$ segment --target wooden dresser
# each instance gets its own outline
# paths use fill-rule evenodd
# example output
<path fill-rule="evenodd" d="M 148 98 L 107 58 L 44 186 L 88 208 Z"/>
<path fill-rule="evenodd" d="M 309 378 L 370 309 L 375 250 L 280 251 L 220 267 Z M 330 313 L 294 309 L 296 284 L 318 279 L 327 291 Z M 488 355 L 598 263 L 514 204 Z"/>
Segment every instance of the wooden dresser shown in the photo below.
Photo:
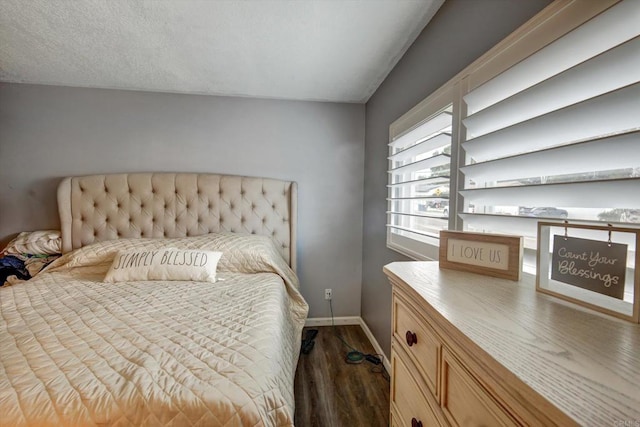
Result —
<path fill-rule="evenodd" d="M 400 262 L 387 265 L 384 270 L 393 285 L 392 342 L 391 425 L 399 427 L 457 426 L 572 425 L 626 427 L 640 427 L 640 326 L 581 308 L 536 292 L 533 283 L 516 282 L 458 271 L 439 269 L 437 262 Z"/>

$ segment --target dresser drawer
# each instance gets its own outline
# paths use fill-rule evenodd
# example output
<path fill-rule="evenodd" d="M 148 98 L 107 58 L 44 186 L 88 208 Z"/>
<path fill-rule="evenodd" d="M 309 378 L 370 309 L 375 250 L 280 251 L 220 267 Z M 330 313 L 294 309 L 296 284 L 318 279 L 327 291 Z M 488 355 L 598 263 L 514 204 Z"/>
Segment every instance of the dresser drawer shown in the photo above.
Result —
<path fill-rule="evenodd" d="M 439 372 L 439 364 L 441 345 L 435 334 L 425 321 L 420 319 L 415 315 L 413 310 L 400 298 L 394 294 L 393 301 L 393 334 L 396 341 L 407 353 L 423 378 L 429 389 L 438 400 L 439 398 L 439 388 L 438 384 Z"/>
<path fill-rule="evenodd" d="M 416 373 L 412 373 L 410 369 L 403 361 L 396 352 L 392 350 L 391 359 L 392 369 L 393 375 L 391 381 L 391 399 L 392 425 L 405 427 L 416 426 L 429 427 L 442 425 L 436 412 L 439 411 L 437 403 L 431 398 L 424 395 L 414 379 Z"/>
<path fill-rule="evenodd" d="M 452 355 L 445 347 L 442 352 L 442 391 L 441 406 L 449 422 L 454 426 L 468 427 L 483 426 L 513 426 L 518 425 L 504 409 L 494 400 L 482 386 Z"/>

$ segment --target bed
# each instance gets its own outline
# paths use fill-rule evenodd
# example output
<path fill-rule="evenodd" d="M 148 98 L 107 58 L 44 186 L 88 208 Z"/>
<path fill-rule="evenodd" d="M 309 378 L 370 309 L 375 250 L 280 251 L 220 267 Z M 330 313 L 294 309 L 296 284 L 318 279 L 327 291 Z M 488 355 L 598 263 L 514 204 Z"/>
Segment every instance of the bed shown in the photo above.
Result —
<path fill-rule="evenodd" d="M 63 255 L 31 280 L 0 289 L 0 425 L 123 425 L 282 426 L 293 425 L 294 401 L 293 383 L 300 347 L 300 337 L 308 308 L 298 289 L 295 257 L 296 183 L 279 180 L 209 174 L 139 173 L 64 178 L 58 190 Z M 149 271 L 160 271 L 155 264 L 133 280 L 126 275 L 110 282 L 104 282 L 124 261 L 139 274 L 141 265 L 156 255 L 170 260 L 174 251 L 173 265 L 179 268 L 178 280 L 149 276 Z M 208 254 L 220 254 L 212 276 L 185 279 L 180 274 L 191 274 Z"/>

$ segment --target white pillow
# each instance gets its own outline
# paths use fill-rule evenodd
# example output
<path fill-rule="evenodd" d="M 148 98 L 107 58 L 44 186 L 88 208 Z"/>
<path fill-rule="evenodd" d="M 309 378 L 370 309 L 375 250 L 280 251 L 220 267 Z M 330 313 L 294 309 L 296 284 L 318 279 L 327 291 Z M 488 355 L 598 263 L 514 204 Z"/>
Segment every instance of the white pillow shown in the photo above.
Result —
<path fill-rule="evenodd" d="M 152 250 L 143 250 L 139 249 L 122 251 L 117 253 L 111 266 L 105 277 L 103 282 L 140 281 L 162 280 L 169 281 L 192 281 L 215 282 L 217 264 L 223 253 L 219 252 L 196 250 L 183 250 L 171 248 Z"/>
<path fill-rule="evenodd" d="M 61 254 L 61 238 L 60 231 L 54 230 L 42 230 L 38 231 L 22 232 L 8 244 L 1 253 L 13 255 L 27 254 L 48 255 Z"/>

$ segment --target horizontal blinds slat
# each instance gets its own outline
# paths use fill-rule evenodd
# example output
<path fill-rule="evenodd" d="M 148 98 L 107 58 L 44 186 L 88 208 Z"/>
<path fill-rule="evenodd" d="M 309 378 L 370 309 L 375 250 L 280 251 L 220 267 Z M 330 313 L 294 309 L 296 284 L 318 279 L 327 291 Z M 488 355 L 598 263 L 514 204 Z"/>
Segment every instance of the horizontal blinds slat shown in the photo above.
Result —
<path fill-rule="evenodd" d="M 548 184 L 525 186 L 504 187 L 460 190 L 460 194 L 464 197 L 466 203 L 485 206 L 547 206 L 593 208 L 620 208 L 631 209 L 640 207 L 640 178 L 630 178 L 617 180 L 595 181 L 574 183 Z"/>
<path fill-rule="evenodd" d="M 415 162 L 390 170 L 389 173 L 396 175 L 404 174 L 428 169 L 434 167 L 439 166 L 446 165 L 450 163 L 450 156 L 445 154 L 441 154 L 422 160 Z"/>
<path fill-rule="evenodd" d="M 389 197 L 386 199 L 387 201 L 408 200 L 448 200 L 449 198 L 450 197 L 434 196 L 418 196 L 412 197 L 414 196 L 410 197 Z"/>
<path fill-rule="evenodd" d="M 480 231 L 492 233 L 512 234 L 533 237 L 537 236 L 537 224 L 540 218 L 533 218 L 503 215 L 495 215 L 468 213 L 462 213 L 458 215 L 463 219 L 465 225 L 465 229 L 471 229 L 475 231 Z"/>
<path fill-rule="evenodd" d="M 467 165 L 460 168 L 466 179 L 470 179 L 477 182 L 494 181 L 590 172 L 640 167 L 640 131 L 631 133 L 580 143 L 484 162 Z"/>
<path fill-rule="evenodd" d="M 389 228 L 400 230 L 407 232 L 408 232 L 422 236 L 437 238 L 439 238 L 437 236 L 431 233 L 421 232 L 414 229 L 409 228 L 390 224 L 385 225 Z"/>
<path fill-rule="evenodd" d="M 510 234 L 520 235 L 533 238 L 537 237 L 537 222 L 542 221 L 557 222 L 561 228 L 563 222 L 545 218 L 524 217 L 503 215 L 480 214 L 474 213 L 462 213 L 458 215 L 464 220 L 465 228 L 487 232 Z M 582 220 L 576 220 L 572 218 L 571 223 L 602 225 L 604 221 Z M 605 221 L 608 223 L 616 221 Z M 622 237 L 619 234 L 618 238 Z"/>
<path fill-rule="evenodd" d="M 391 160 L 396 161 L 405 161 L 423 153 L 427 152 L 450 145 L 451 141 L 451 133 L 443 133 L 435 136 L 401 151 L 397 152 L 387 158 Z"/>
<path fill-rule="evenodd" d="M 400 182 L 396 183 L 389 184 L 386 186 L 392 188 L 405 187 L 409 187 L 413 185 L 425 184 L 428 185 L 449 184 L 450 176 L 435 176 L 437 177 L 432 177 L 421 179 Z"/>
<path fill-rule="evenodd" d="M 445 111 L 428 120 L 422 124 L 395 139 L 389 143 L 389 146 L 398 149 L 412 145 L 417 142 L 438 132 L 442 132 L 452 125 L 452 116 L 450 112 Z"/>
<path fill-rule="evenodd" d="M 607 10 L 494 78 L 463 97 L 468 106 L 468 113 L 472 114 L 557 74 L 632 38 L 640 35 L 640 1 L 624 1 Z"/>
<path fill-rule="evenodd" d="M 387 214 L 392 215 L 406 216 L 413 217 L 424 218 L 440 220 L 447 220 L 441 216 L 443 215 L 439 215 L 439 216 L 434 213 L 433 215 L 425 214 L 419 214 L 400 212 L 391 211 L 387 211 Z"/>
<path fill-rule="evenodd" d="M 503 157 L 546 148 L 561 144 L 583 140 L 638 128 L 640 106 L 640 84 L 635 84 L 595 98 L 477 138 L 462 144 L 466 154 L 477 162 L 487 161 L 497 157 Z"/>
<path fill-rule="evenodd" d="M 508 98 L 464 119 L 463 122 L 467 130 L 467 138 L 477 137 L 547 113 L 577 103 L 640 81 L 640 37 L 637 37 L 617 47 L 594 58 Z"/>

